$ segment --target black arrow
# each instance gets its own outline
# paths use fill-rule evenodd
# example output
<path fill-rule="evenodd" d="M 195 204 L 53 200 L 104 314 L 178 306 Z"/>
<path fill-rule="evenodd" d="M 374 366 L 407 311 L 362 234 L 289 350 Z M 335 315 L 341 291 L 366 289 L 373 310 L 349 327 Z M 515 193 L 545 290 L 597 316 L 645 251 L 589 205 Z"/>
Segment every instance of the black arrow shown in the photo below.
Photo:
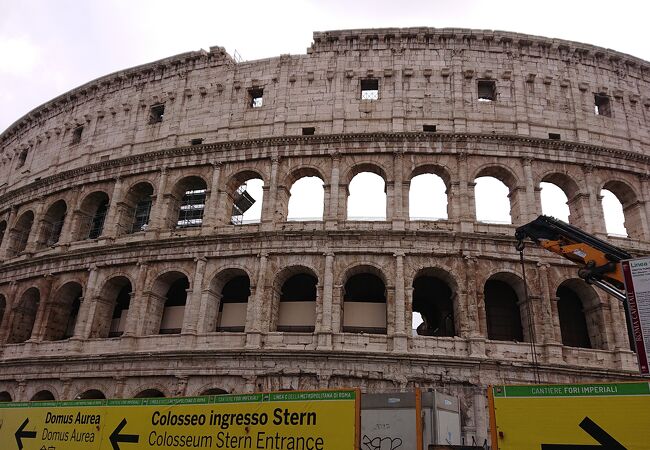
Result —
<path fill-rule="evenodd" d="M 29 422 L 27 417 L 25 420 L 15 433 L 15 436 L 18 447 L 19 450 L 23 449 L 22 439 L 25 438 L 32 438 L 30 439 L 36 438 L 36 431 L 23 431 Z"/>
<path fill-rule="evenodd" d="M 125 427 L 127 423 L 126 419 L 122 419 L 120 423 L 112 433 L 109 438 L 110 441 L 114 450 L 121 450 L 118 444 L 119 442 L 128 443 L 139 443 L 139 435 L 125 434 L 120 434 L 120 431 Z"/>
<path fill-rule="evenodd" d="M 628 450 L 623 445 L 616 440 L 588 417 L 585 417 L 579 425 L 583 430 L 597 441 L 601 445 L 589 445 L 567 444 L 541 444 L 541 450 Z"/>

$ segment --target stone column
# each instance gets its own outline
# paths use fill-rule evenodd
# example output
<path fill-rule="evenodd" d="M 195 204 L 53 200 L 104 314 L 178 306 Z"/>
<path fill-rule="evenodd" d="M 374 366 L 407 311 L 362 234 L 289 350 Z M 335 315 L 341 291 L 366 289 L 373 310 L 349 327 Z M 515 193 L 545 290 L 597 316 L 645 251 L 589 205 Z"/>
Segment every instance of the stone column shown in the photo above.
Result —
<path fill-rule="evenodd" d="M 246 345 L 249 348 L 259 348 L 261 345 L 261 325 L 265 293 L 266 289 L 265 283 L 266 277 L 266 270 L 268 257 L 268 253 L 260 253 L 259 258 L 255 295 L 252 302 L 249 301 L 247 311 L 246 334 L 247 332 Z"/>
<path fill-rule="evenodd" d="M 389 205 L 390 220 L 392 220 L 394 230 L 404 230 L 405 222 L 409 219 L 404 217 L 404 207 L 403 203 L 404 195 L 403 190 L 404 186 L 403 179 L 404 151 L 396 151 L 393 156 L 393 190 L 392 201 Z"/>
<path fill-rule="evenodd" d="M 275 213 L 278 206 L 276 203 L 277 185 L 277 176 L 279 161 L 279 157 L 274 155 L 271 159 L 271 170 L 269 186 L 264 186 L 264 196 L 261 222 L 266 225 L 263 229 L 272 229 L 273 225 L 276 221 L 276 215 Z"/>
<path fill-rule="evenodd" d="M 160 172 L 159 179 L 155 199 L 152 207 L 150 224 L 151 222 L 151 229 L 159 231 L 166 228 L 166 223 L 165 222 L 167 211 L 165 199 L 168 172 L 166 167 L 161 167 Z"/>
<path fill-rule="evenodd" d="M 212 167 L 213 165 L 212 177 L 210 187 L 210 204 L 206 203 L 205 212 L 202 224 L 203 228 L 216 227 L 218 224 L 218 217 L 220 216 L 221 208 L 225 208 L 225 204 L 222 203 L 222 199 L 220 186 L 220 182 L 222 166 L 222 162 L 213 162 Z"/>
<path fill-rule="evenodd" d="M 405 311 L 406 307 L 405 302 L 405 290 L 404 267 L 404 252 L 396 252 L 394 255 L 396 259 L 395 297 L 395 330 L 393 338 L 393 351 L 398 352 L 407 352 L 407 337 L 405 325 Z"/>
<path fill-rule="evenodd" d="M 513 223 L 518 224 L 528 223 L 533 220 L 539 215 L 541 214 L 541 202 L 539 206 L 535 196 L 536 188 L 533 176 L 532 169 L 532 158 L 525 158 L 522 160 L 525 188 L 525 200 L 523 203 L 520 199 L 519 210 L 519 217 L 516 223 L 513 215 Z"/>
<path fill-rule="evenodd" d="M 466 286 L 464 294 L 466 299 L 467 311 L 469 334 L 467 338 L 469 342 L 469 356 L 481 357 L 485 357 L 485 340 L 487 336 L 487 328 L 483 294 L 483 290 L 477 286 L 476 277 L 478 273 L 478 262 L 476 258 L 470 255 L 466 255 L 463 259 L 466 277 Z"/>
<path fill-rule="evenodd" d="M 474 198 L 474 184 L 473 180 L 468 180 L 468 160 L 466 152 L 457 154 L 457 174 L 458 182 L 456 195 L 452 195 L 455 204 L 453 208 L 455 211 L 454 218 L 460 221 L 460 231 L 465 232 L 473 232 L 476 218 Z M 452 183 L 452 192 L 455 185 Z"/>
<path fill-rule="evenodd" d="M 89 337 L 96 310 L 97 303 L 98 299 L 95 294 L 96 290 L 95 286 L 97 277 L 97 265 L 91 265 L 88 269 L 89 274 L 81 303 L 79 309 L 72 339 L 86 339 Z"/>
<path fill-rule="evenodd" d="M 194 259 L 196 263 L 194 276 L 192 283 L 192 290 L 188 293 L 187 300 L 184 311 L 184 316 L 182 328 L 182 333 L 196 334 L 198 328 L 199 316 L 201 305 L 201 300 L 203 288 L 203 281 L 207 259 L 202 256 Z"/>
<path fill-rule="evenodd" d="M 138 272 L 135 284 L 132 288 L 132 293 L 123 334 L 124 337 L 131 336 L 136 336 L 142 334 L 142 328 L 140 325 L 141 320 L 140 318 L 141 314 L 144 314 L 143 307 L 147 302 L 144 296 L 145 285 L 148 273 L 148 264 L 144 262 L 138 262 Z"/>
<path fill-rule="evenodd" d="M 4 314 L 1 322 L 0 323 L 0 346 L 6 343 L 11 332 L 11 325 L 13 322 L 14 311 L 17 306 L 20 299 L 15 298 L 18 285 L 15 280 L 10 282 L 9 292 L 7 294 Z"/>
<path fill-rule="evenodd" d="M 0 246 L 0 259 L 7 259 L 8 257 L 9 246 L 10 246 L 12 239 L 12 235 L 11 231 L 15 225 L 14 223 L 16 219 L 17 210 L 17 206 L 11 206 L 9 216 L 6 222 L 7 224 L 3 240 Z"/>
<path fill-rule="evenodd" d="M 331 349 L 332 343 L 332 319 L 333 297 L 333 277 L 334 253 L 329 251 L 324 253 L 325 259 L 325 271 L 323 279 L 322 311 L 321 322 L 319 325 L 318 347 L 322 349 Z"/>
<path fill-rule="evenodd" d="M 607 236 L 602 205 L 602 198 L 599 191 L 597 191 L 597 187 L 599 184 L 593 174 L 593 166 L 587 165 L 582 167 L 583 170 L 589 203 L 590 218 L 588 222 L 591 224 L 591 228 L 586 231 L 605 239 Z"/>
<path fill-rule="evenodd" d="M 325 217 L 326 225 L 326 229 L 335 229 L 337 226 L 337 222 L 339 218 L 339 200 L 340 192 L 339 179 L 340 173 L 339 175 L 340 154 L 336 152 L 331 155 L 332 165 L 330 179 L 330 192 L 328 204 L 326 206 Z"/>
<path fill-rule="evenodd" d="M 34 210 L 34 217 L 33 222 L 31 228 L 29 232 L 28 241 L 26 246 L 24 250 L 25 253 L 34 253 L 37 249 L 38 237 L 39 229 L 38 225 L 41 221 L 43 215 L 44 203 L 45 203 L 44 198 L 38 199 L 38 201 Z"/>
<path fill-rule="evenodd" d="M 641 188 L 641 192 L 643 207 L 640 213 L 645 216 L 645 220 L 646 226 L 644 239 L 647 241 L 650 241 L 650 175 L 646 174 L 639 177 L 640 181 Z"/>
<path fill-rule="evenodd" d="M 112 195 L 111 195 L 109 208 L 105 222 L 103 237 L 112 239 L 126 233 L 124 232 L 126 231 L 118 229 L 120 219 L 124 213 L 126 215 L 125 206 L 123 203 L 123 179 L 117 176 L 113 189 Z"/>

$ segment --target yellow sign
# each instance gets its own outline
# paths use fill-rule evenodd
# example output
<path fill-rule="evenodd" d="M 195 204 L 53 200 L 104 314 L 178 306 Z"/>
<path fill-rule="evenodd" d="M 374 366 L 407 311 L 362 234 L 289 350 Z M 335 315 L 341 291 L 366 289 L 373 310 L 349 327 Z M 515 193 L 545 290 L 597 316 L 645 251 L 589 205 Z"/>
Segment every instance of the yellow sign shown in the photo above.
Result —
<path fill-rule="evenodd" d="M 178 398 L 94 400 L 63 402 L 33 402 L 0 404 L 0 441 L 2 450 L 72 450 L 213 449 L 292 450 L 356 450 L 358 441 L 359 393 L 356 389 L 343 391 L 287 392 Z"/>
<path fill-rule="evenodd" d="M 551 450 L 574 449 L 594 450 L 600 448 L 604 450 L 631 450 L 650 449 L 650 386 L 648 382 L 634 383 L 559 385 L 497 386 L 490 387 L 492 449 L 497 450 Z"/>

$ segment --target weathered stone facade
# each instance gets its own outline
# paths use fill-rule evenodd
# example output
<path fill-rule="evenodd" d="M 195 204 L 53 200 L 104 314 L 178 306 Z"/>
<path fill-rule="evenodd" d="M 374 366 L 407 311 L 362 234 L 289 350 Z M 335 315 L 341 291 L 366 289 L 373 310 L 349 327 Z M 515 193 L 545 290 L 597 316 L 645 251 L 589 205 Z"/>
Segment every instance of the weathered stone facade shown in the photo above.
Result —
<path fill-rule="evenodd" d="M 629 379 L 636 375 L 636 358 L 629 349 L 623 309 L 617 301 L 576 280 L 576 267 L 537 249 L 527 250 L 525 261 L 528 298 L 524 296 L 522 271 L 513 237 L 514 228 L 540 214 L 540 181 L 554 182 L 568 194 L 572 223 L 636 254 L 650 252 L 650 63 L 627 55 L 583 44 L 504 32 L 421 28 L 317 32 L 307 54 L 236 63 L 222 48 L 184 54 L 102 77 L 48 102 L 17 121 L 0 136 L 1 325 L 0 387 L 4 399 L 27 400 L 46 390 L 56 399 L 70 399 L 96 389 L 108 397 L 130 397 L 150 388 L 167 395 L 194 395 L 216 388 L 230 392 L 358 386 L 369 392 L 434 388 L 461 396 L 465 442 L 482 442 L 487 436 L 486 385 L 496 383 L 559 382 Z M 452 292 L 454 336 L 413 336 L 411 328 L 413 281 L 422 274 L 442 280 Z M 386 319 L 383 333 L 348 332 L 343 325 L 346 281 L 359 272 L 373 274 L 384 282 Z M 317 278 L 313 332 L 277 331 L 282 283 L 298 272 Z M 524 343 L 489 339 L 485 287 L 490 279 L 507 283 L 518 296 Z M 379 222 L 346 221 L 347 186 L 356 174 L 370 171 L 386 181 L 387 220 Z M 409 221 L 409 180 L 422 173 L 437 173 L 447 186 L 448 220 Z M 474 179 L 493 175 L 509 187 L 513 225 L 485 224 L 475 220 Z M 286 221 L 290 186 L 303 176 L 318 176 L 324 183 L 324 215 L 322 221 Z M 557 291 L 568 282 L 582 301 L 592 349 L 563 345 Z M 250 287 L 243 330 L 217 331 L 224 286 L 236 276 L 247 277 Z M 264 179 L 264 200 L 260 224 L 233 225 L 230 220 L 237 187 L 248 178 Z M 606 236 L 599 194 L 602 187 L 613 191 L 623 203 L 629 239 Z M 178 278 L 188 280 L 180 330 L 160 335 L 169 289 Z M 178 208 L 191 186 L 206 189 L 200 226 L 177 227 Z M 109 337 L 117 299 L 126 285 L 129 299 L 123 334 Z M 144 196 L 152 201 L 146 225 L 134 230 L 131 213 Z M 360 98 L 361 80 L 377 80 L 377 100 Z M 479 101 L 481 83 L 494 91 L 492 101 Z M 594 102 L 605 101 L 595 115 Z M 98 210 L 106 209 L 98 228 Z"/>

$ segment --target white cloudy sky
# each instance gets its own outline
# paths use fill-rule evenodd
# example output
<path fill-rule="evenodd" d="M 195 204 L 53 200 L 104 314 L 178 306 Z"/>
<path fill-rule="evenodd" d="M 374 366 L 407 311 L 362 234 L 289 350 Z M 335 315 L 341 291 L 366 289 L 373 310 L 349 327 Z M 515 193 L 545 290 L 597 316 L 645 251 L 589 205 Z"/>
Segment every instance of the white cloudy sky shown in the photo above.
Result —
<path fill-rule="evenodd" d="M 220 45 L 232 54 L 236 49 L 245 61 L 286 54 L 304 53 L 311 42 L 313 31 L 356 28 L 422 26 L 497 29 L 579 41 L 610 48 L 650 60 L 650 49 L 647 31 L 650 3 L 645 1 L 557 0 L 532 1 L 427 0 L 400 1 L 376 0 L 237 1 L 177 0 L 106 0 L 102 1 L 46 0 L 0 0 L 0 131 L 40 104 L 75 87 L 112 72 L 184 52 Z M 412 215 L 440 217 L 440 205 L 428 204 Z M 366 193 L 359 205 L 377 208 L 382 202 L 368 202 Z M 481 215 L 498 211 L 491 198 Z M 355 215 L 364 216 L 382 215 L 376 211 L 360 209 Z M 319 212 L 308 211 L 303 215 L 310 216 Z M 491 220 L 505 219 L 492 216 Z"/>

